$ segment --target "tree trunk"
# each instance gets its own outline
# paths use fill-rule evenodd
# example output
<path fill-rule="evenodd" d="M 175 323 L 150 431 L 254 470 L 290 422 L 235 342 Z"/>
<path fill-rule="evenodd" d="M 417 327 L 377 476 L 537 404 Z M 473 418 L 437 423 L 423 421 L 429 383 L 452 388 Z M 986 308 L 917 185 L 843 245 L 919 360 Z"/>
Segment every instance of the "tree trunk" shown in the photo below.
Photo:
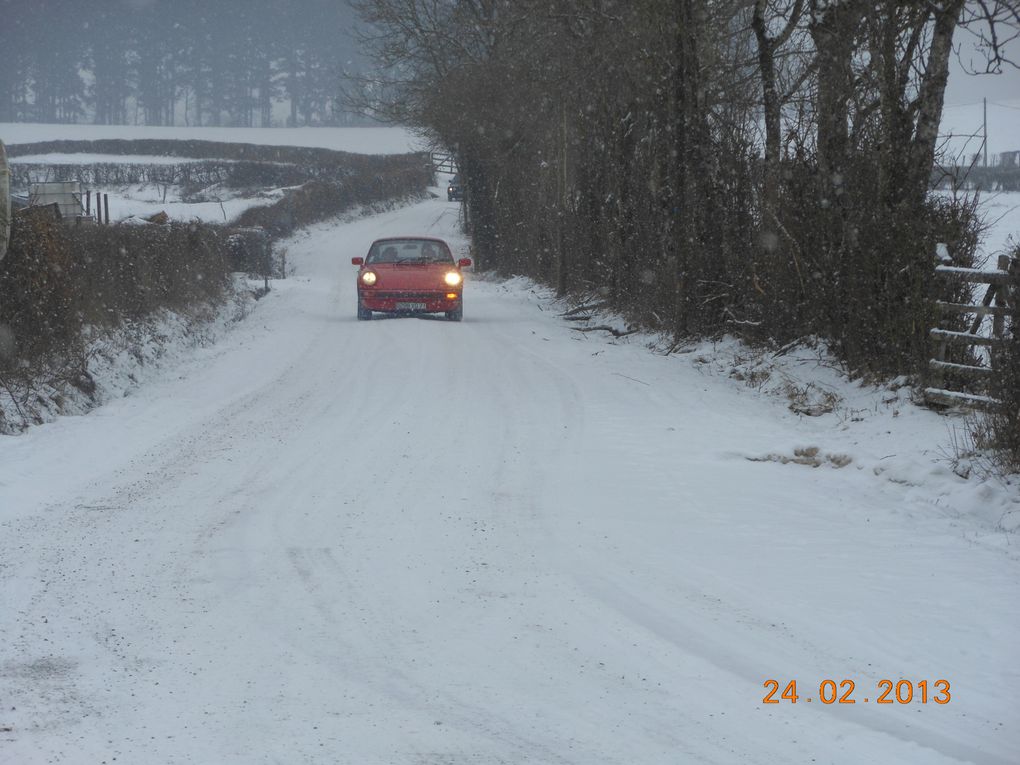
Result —
<path fill-rule="evenodd" d="M 755 34 L 758 50 L 759 73 L 762 81 L 762 99 L 765 129 L 765 151 L 763 175 L 764 206 L 767 210 L 774 211 L 778 200 L 779 168 L 781 145 L 781 103 L 776 84 L 775 52 L 789 37 L 797 27 L 803 10 L 803 0 L 796 0 L 790 11 L 790 16 L 782 33 L 775 38 L 769 37 L 766 18 L 767 0 L 756 0 L 752 18 L 752 28 Z"/>
<path fill-rule="evenodd" d="M 700 54 L 701 35 L 706 31 L 702 16 L 704 9 L 703 4 L 694 0 L 677 0 L 674 36 L 676 63 L 673 75 L 672 101 L 675 112 L 672 119 L 674 159 L 671 186 L 673 231 L 671 236 L 674 265 L 674 287 L 673 326 L 674 336 L 678 338 L 690 333 L 694 291 L 693 272 L 701 254 L 702 230 L 699 174 L 707 170 L 704 160 L 707 143 L 705 96 L 702 81 Z"/>
<path fill-rule="evenodd" d="M 815 112 L 817 119 L 817 154 L 823 189 L 830 190 L 833 179 L 842 174 L 849 149 L 849 101 L 853 91 L 852 59 L 855 51 L 855 38 L 865 11 L 860 0 L 849 0 L 828 7 L 811 25 L 809 30 L 817 52 L 818 82 Z"/>
<path fill-rule="evenodd" d="M 918 114 L 910 156 L 911 167 L 910 176 L 910 193 L 920 202 L 929 189 L 931 171 L 934 161 L 939 125 L 941 120 L 954 34 L 965 4 L 965 0 L 951 0 L 936 16 L 928 60 L 918 94 Z"/>

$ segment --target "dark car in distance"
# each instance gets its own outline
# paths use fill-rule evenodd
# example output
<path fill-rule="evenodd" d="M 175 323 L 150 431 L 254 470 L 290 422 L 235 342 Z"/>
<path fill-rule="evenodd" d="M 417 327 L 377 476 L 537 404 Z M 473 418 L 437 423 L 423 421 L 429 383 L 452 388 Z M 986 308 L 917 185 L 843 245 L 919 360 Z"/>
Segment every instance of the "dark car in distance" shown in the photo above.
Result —
<path fill-rule="evenodd" d="M 448 201 L 459 201 L 463 200 L 463 188 L 459 174 L 453 176 L 450 181 L 447 188 L 448 197 Z"/>
<path fill-rule="evenodd" d="M 358 303 L 356 316 L 360 320 L 371 320 L 374 312 L 399 315 L 443 313 L 452 321 L 461 321 L 463 317 L 463 276 L 460 270 L 471 265 L 469 257 L 455 260 L 448 244 L 441 239 L 430 237 L 391 237 L 374 241 L 366 257 L 353 257 L 352 264 L 360 267 L 357 278 Z"/>

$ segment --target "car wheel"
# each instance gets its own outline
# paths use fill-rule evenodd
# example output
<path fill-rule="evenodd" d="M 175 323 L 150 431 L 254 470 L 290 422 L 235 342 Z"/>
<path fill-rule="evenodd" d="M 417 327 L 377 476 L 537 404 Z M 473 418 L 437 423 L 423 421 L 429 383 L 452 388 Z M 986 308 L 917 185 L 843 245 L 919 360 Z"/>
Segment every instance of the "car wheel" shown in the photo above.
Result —
<path fill-rule="evenodd" d="M 371 310 L 363 308 L 359 301 L 357 312 L 357 320 L 371 320 L 373 315 Z"/>
<path fill-rule="evenodd" d="M 462 321 L 463 317 L 463 307 L 462 305 L 457 308 L 451 311 L 446 312 L 446 318 L 451 321 Z"/>

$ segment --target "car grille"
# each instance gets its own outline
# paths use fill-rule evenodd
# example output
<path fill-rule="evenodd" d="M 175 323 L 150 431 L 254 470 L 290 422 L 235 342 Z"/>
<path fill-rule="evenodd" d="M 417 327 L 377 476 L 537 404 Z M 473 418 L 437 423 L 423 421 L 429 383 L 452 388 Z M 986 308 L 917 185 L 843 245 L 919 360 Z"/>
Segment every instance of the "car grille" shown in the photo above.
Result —
<path fill-rule="evenodd" d="M 395 299 L 403 301 L 430 300 L 442 299 L 446 293 L 439 291 L 422 292 L 396 291 L 374 291 L 370 296 L 375 299 Z"/>

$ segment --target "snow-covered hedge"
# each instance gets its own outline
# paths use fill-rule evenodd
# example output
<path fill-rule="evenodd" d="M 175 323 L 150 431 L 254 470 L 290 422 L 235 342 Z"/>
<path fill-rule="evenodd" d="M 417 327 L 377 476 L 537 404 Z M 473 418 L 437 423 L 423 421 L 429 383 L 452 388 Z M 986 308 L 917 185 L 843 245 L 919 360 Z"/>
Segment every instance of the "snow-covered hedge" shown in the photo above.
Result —
<path fill-rule="evenodd" d="M 227 293 L 232 269 L 223 229 L 205 224 L 129 226 L 64 226 L 53 218 L 45 208 L 34 208 L 15 215 L 9 252 L 0 265 L 0 385 L 8 392 L 16 389 L 30 392 L 40 385 L 54 387 L 64 382 L 88 393 L 90 383 L 84 334 L 169 311 L 187 314 L 218 304 Z M 0 416 L 0 433 L 7 428 Z"/>
<path fill-rule="evenodd" d="M 194 190 L 218 184 L 227 188 L 275 187 L 299 185 L 310 177 L 307 171 L 292 164 L 245 161 L 215 160 L 184 161 L 171 163 L 146 163 L 133 160 L 125 163 L 111 162 L 82 163 L 18 162 L 12 165 L 11 180 L 15 188 L 27 189 L 31 183 L 40 181 L 77 182 L 85 186 L 118 186 L 142 184 L 175 185 Z"/>
<path fill-rule="evenodd" d="M 153 166 L 145 173 L 153 173 L 162 178 L 172 171 L 184 177 L 194 174 L 199 182 L 203 174 L 214 176 L 213 182 L 237 186 L 270 185 L 295 185 L 312 180 L 328 182 L 357 182 L 398 171 L 432 172 L 426 154 L 366 155 L 312 147 L 270 146 L 195 140 L 141 139 L 134 140 L 105 139 L 92 141 L 51 141 L 19 144 L 9 147 L 15 185 L 22 185 L 34 177 L 28 168 L 34 173 L 48 172 L 51 180 L 79 180 L 90 183 L 106 183 L 105 176 L 136 175 L 144 165 L 135 165 L 135 170 L 127 170 L 133 163 L 104 163 L 112 167 L 102 169 L 101 165 L 18 163 L 17 158 L 81 153 L 130 157 L 145 156 L 171 157 L 204 161 Z"/>
<path fill-rule="evenodd" d="M 30 210 L 15 216 L 9 255 L 0 266 L 0 322 L 14 334 L 19 356 L 45 351 L 72 339 L 83 324 L 115 324 L 125 317 L 138 318 L 164 308 L 182 310 L 197 302 L 218 300 L 231 269 L 221 228 L 198 223 L 142 226 L 64 226 L 40 211 Z"/>
<path fill-rule="evenodd" d="M 383 173 L 371 178 L 362 178 L 356 183 L 331 183 L 311 181 L 298 188 L 289 190 L 282 199 L 270 206 L 252 207 L 241 214 L 234 223 L 241 227 L 261 227 L 275 237 L 286 236 L 297 228 L 333 217 L 358 206 L 369 206 L 391 200 L 422 195 L 431 173 L 415 165 Z"/>

